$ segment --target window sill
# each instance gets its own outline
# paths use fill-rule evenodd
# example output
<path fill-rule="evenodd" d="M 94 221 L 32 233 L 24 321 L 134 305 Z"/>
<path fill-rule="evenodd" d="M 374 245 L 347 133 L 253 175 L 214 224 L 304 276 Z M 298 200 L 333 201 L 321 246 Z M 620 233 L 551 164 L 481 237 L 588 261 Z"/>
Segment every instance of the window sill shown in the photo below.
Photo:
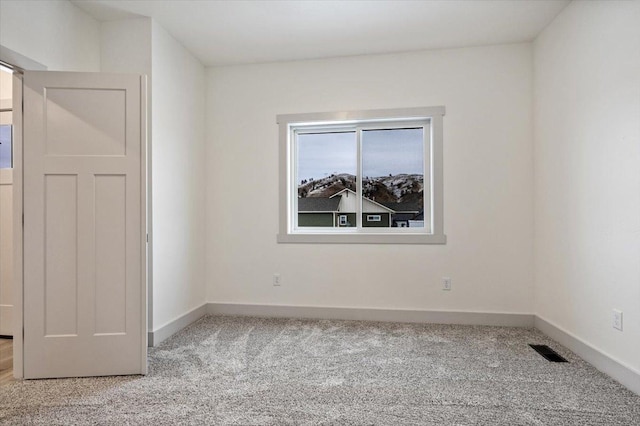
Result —
<path fill-rule="evenodd" d="M 326 244 L 446 244 L 446 235 L 424 234 L 348 234 L 343 235 L 337 234 L 304 234 L 300 233 L 292 234 L 284 234 L 280 233 L 277 237 L 277 243 Z"/>

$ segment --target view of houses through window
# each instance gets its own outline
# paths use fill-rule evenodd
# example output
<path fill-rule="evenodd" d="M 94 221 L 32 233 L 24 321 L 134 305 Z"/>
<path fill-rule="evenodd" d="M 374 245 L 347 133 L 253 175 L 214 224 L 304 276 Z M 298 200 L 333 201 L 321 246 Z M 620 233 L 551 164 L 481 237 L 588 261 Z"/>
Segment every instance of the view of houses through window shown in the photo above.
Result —
<path fill-rule="evenodd" d="M 298 227 L 403 227 L 424 228 L 424 127 L 365 128 L 360 130 L 360 146 L 358 150 L 358 130 L 332 128 L 297 133 L 296 146 L 297 151 L 296 174 L 298 179 L 297 222 Z M 361 161 L 360 174 L 362 178 L 362 188 L 357 185 L 358 161 Z M 358 190 L 363 195 L 358 200 Z M 357 211 L 362 212 L 358 221 Z"/>

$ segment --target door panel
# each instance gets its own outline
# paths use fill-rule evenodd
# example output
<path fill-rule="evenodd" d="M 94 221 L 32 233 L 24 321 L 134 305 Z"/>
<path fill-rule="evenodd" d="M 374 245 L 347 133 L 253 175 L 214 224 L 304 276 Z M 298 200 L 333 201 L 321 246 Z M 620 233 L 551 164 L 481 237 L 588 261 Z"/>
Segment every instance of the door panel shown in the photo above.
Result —
<path fill-rule="evenodd" d="M 70 90 L 66 88 L 51 88 L 46 90 L 45 101 L 46 152 L 50 155 L 70 156 L 77 155 L 103 156 L 112 155 L 125 156 L 126 90 L 85 88 Z"/>
<path fill-rule="evenodd" d="M 96 258 L 101 260 L 96 262 L 95 281 L 96 316 L 96 334 L 126 333 L 126 256 L 126 252 L 119 249 L 126 246 L 126 175 L 97 175 L 95 179 L 95 201 L 94 210 L 96 218 L 95 229 L 95 248 Z"/>
<path fill-rule="evenodd" d="M 45 337 L 77 335 L 78 331 L 77 305 L 78 283 L 77 185 L 77 175 L 44 175 L 44 281 L 44 333 Z"/>
<path fill-rule="evenodd" d="M 24 378 L 138 374 L 146 372 L 146 348 L 145 199 L 144 88 L 141 76 L 90 73 L 26 72 L 24 76 L 24 324 Z"/>

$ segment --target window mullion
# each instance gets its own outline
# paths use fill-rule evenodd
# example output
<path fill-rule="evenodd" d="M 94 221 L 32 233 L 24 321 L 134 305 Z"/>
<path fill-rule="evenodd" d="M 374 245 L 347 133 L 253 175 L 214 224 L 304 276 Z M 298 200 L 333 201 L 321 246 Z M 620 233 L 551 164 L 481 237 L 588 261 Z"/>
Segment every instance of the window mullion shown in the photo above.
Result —
<path fill-rule="evenodd" d="M 433 156 L 433 140 L 432 135 L 433 127 L 432 122 L 430 119 L 428 126 L 423 127 L 423 142 L 425 159 L 424 160 L 424 171 L 425 169 L 423 187 L 423 216 L 425 228 L 428 223 L 428 232 L 432 234 L 434 227 L 433 200 L 434 195 L 433 186 L 434 177 Z M 428 194 L 425 192 L 428 188 Z"/>
<path fill-rule="evenodd" d="M 356 227 L 358 231 L 363 230 L 362 217 L 362 193 L 363 189 L 362 186 L 363 182 L 362 175 L 362 127 L 357 125 L 356 129 L 357 151 L 356 191 L 357 195 L 356 206 Z"/>
<path fill-rule="evenodd" d="M 298 229 L 298 196 L 297 183 L 299 179 L 297 168 L 298 156 L 298 132 L 291 128 L 289 135 L 292 143 L 288 146 L 292 147 L 288 159 L 289 171 L 292 177 L 288 182 L 290 193 L 291 204 L 289 213 L 292 221 L 293 221 L 293 229 Z"/>

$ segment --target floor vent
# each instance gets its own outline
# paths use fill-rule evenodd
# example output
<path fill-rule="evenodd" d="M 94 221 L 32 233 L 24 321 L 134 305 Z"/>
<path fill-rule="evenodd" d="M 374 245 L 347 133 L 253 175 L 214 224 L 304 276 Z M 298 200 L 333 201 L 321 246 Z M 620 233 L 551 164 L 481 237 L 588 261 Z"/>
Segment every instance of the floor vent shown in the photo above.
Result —
<path fill-rule="evenodd" d="M 538 345 L 530 344 L 529 346 L 532 348 L 546 359 L 551 362 L 569 362 L 561 356 L 547 345 Z"/>

